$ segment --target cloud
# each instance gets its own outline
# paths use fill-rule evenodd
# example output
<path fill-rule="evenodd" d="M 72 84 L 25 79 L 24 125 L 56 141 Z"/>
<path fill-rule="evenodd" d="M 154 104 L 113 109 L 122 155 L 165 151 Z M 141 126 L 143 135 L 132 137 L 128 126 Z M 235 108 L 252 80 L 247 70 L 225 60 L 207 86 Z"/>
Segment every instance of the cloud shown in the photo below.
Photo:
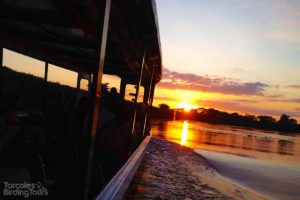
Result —
<path fill-rule="evenodd" d="M 293 99 L 289 99 L 284 102 L 300 103 L 300 98 L 291 98 Z"/>
<path fill-rule="evenodd" d="M 275 31 L 270 34 L 270 38 L 275 40 L 287 42 L 300 44 L 298 43 L 300 43 L 300 39 L 298 35 L 300 33 L 298 32 L 287 30 L 277 30 L 279 31 Z"/>
<path fill-rule="evenodd" d="M 244 113 L 259 115 L 266 115 L 279 116 L 285 113 L 290 116 L 295 117 L 300 117 L 300 112 L 285 112 L 281 110 L 268 109 L 264 108 L 260 108 L 252 106 L 246 106 L 239 104 L 241 103 L 224 101 L 210 100 L 198 100 L 197 103 L 206 107 L 209 107 L 224 110 L 234 111 Z"/>
<path fill-rule="evenodd" d="M 201 76 L 193 74 L 187 73 L 182 73 L 171 71 L 165 68 L 163 72 L 163 80 L 157 86 L 161 88 L 174 89 L 180 89 L 198 91 L 213 93 L 227 94 L 238 95 L 255 95 L 264 96 L 263 92 L 265 88 L 270 86 L 266 84 L 261 82 L 247 82 L 243 83 L 239 80 L 230 78 L 222 77 L 220 78 L 207 76 Z"/>
<path fill-rule="evenodd" d="M 154 98 L 155 100 L 159 100 L 172 101 L 176 101 L 178 100 L 173 98 L 167 97 L 162 97 L 155 95 Z"/>
<path fill-rule="evenodd" d="M 300 89 L 300 85 L 288 85 L 284 87 L 295 89 Z"/>
<path fill-rule="evenodd" d="M 268 100 L 266 101 L 273 102 L 279 102 L 294 103 L 300 103 L 300 98 L 296 98 L 282 99 L 274 99 L 270 98 L 265 100 Z"/>
<path fill-rule="evenodd" d="M 267 95 L 269 96 L 265 96 L 263 99 L 264 101 L 269 102 L 278 102 L 293 103 L 300 103 L 300 98 L 282 98 L 285 96 L 281 95 Z"/>
<path fill-rule="evenodd" d="M 247 72 L 249 71 L 243 68 L 239 68 L 237 67 L 232 69 L 234 70 L 232 71 L 237 72 Z"/>
<path fill-rule="evenodd" d="M 268 95 L 265 97 L 272 98 L 279 98 L 283 97 L 283 95 L 277 94 L 275 95 Z"/>
<path fill-rule="evenodd" d="M 236 99 L 233 101 L 237 102 L 248 103 L 257 103 L 260 102 L 256 100 L 242 99 Z"/>

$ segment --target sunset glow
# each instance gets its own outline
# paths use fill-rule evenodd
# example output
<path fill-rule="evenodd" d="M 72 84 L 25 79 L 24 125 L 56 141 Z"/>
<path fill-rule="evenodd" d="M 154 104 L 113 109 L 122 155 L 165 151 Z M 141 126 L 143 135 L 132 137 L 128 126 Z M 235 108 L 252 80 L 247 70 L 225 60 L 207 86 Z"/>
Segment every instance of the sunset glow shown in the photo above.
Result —
<path fill-rule="evenodd" d="M 184 108 L 185 111 L 187 112 L 191 110 L 191 109 L 195 109 L 199 107 L 186 103 L 182 102 L 183 103 L 178 103 L 177 107 L 181 109 Z"/>
<path fill-rule="evenodd" d="M 1 0 L 0 24 L 0 161 L 4 184 L 2 198 L 31 199 L 97 199 L 204 199 L 243 199 L 269 200 L 274 199 L 300 200 L 300 0 L 97 0 Z"/>
<path fill-rule="evenodd" d="M 198 1 L 188 0 L 184 1 L 162 0 L 156 0 L 160 33 L 163 65 L 161 81 L 156 85 L 153 105 L 165 104 L 169 105 L 171 109 L 184 108 L 187 112 L 198 107 L 207 108 L 213 108 L 231 113 L 236 112 L 241 114 L 262 115 L 270 115 L 277 118 L 284 113 L 300 121 L 300 81 L 299 77 L 300 71 L 300 1 L 273 0 L 271 4 L 266 1 L 255 0 L 251 1 L 237 1 L 231 4 L 225 1 Z M 44 77 L 44 63 L 15 53 L 4 48 L 3 65 L 18 71 L 32 74 L 39 77 Z M 57 69 L 55 66 L 49 65 L 49 81 L 56 82 L 74 87 L 76 86 L 76 73 L 70 71 Z M 109 87 L 116 87 L 119 91 L 120 77 L 103 76 L 103 83 L 109 83 Z M 134 86 L 126 85 L 126 99 L 132 101 L 132 96 L 127 95 L 134 92 Z M 143 90 L 139 94 L 143 96 Z"/>
<path fill-rule="evenodd" d="M 157 0 L 157 5 L 162 48 L 163 62 L 164 67 L 161 81 L 156 85 L 155 98 L 153 104 L 156 106 L 162 103 L 168 104 L 172 108 L 183 108 L 187 106 L 177 106 L 180 102 L 206 108 L 213 108 L 231 113 L 236 112 L 242 114 L 271 115 L 277 118 L 284 113 L 300 121 L 300 82 L 299 78 L 300 50 L 300 1 L 273 0 L 271 4 L 266 1 L 255 0 L 251 1 L 236 1 L 229 3 L 225 1 L 195 1 L 189 0 L 185 1 Z M 186 110 L 192 109 L 188 106 Z"/>

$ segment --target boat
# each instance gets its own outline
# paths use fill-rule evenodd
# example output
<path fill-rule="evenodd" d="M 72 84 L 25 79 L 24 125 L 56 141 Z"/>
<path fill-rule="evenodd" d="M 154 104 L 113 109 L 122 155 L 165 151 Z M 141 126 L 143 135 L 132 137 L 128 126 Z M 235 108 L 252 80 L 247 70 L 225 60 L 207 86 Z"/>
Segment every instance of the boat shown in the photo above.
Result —
<path fill-rule="evenodd" d="M 47 169 L 42 153 L 37 153 L 43 179 L 35 182 L 41 182 L 50 195 L 45 196 L 49 199 L 122 199 L 122 198 L 142 159 L 151 136 L 151 132 L 147 131 L 149 120 L 149 114 L 153 101 L 155 86 L 160 80 L 162 75 L 161 50 L 156 6 L 154 0 L 37 0 L 0 0 L 0 62 L 3 67 L 3 49 L 7 49 L 44 62 L 44 79 L 46 94 L 48 78 L 48 65 L 54 65 L 78 73 L 77 84 L 77 91 L 81 89 L 81 81 L 85 79 L 89 82 L 88 95 L 90 99 L 88 115 L 86 155 L 81 159 L 65 165 L 59 174 L 71 179 L 62 181 L 46 179 Z M 130 151 L 129 156 L 123 164 L 109 180 L 103 180 L 103 163 L 95 158 L 98 126 L 101 98 L 101 86 L 103 74 L 115 75 L 121 78 L 120 91 L 120 97 L 124 100 L 126 85 L 131 84 L 136 88 L 131 105 L 133 105 L 132 121 L 130 130 L 132 135 L 139 134 L 141 139 L 136 147 Z M 136 134 L 136 122 L 140 87 L 144 87 L 143 103 L 145 108 L 145 112 L 141 131 Z M 24 167 L 23 171 L 16 171 L 0 167 L 0 178 L 2 182 L 6 180 L 17 180 L 19 175 L 24 173 L 30 176 Z M 69 135 L 59 144 L 64 148 L 74 141 Z M 47 110 L 47 95 L 44 95 L 43 104 L 43 111 Z M 62 152 L 56 152 L 57 157 Z M 73 187 L 73 182 L 79 183 Z M 21 116 L 26 119 L 26 114 Z M 60 168 L 60 163 L 55 167 Z M 27 180 L 19 177 L 19 180 Z"/>

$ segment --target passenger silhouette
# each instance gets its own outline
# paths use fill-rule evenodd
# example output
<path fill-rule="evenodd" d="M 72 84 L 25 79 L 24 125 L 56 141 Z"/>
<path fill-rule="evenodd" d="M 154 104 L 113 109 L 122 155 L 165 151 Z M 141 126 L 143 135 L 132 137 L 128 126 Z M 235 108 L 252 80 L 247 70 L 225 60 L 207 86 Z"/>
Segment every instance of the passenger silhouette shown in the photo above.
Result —
<path fill-rule="evenodd" d="M 8 93 L 5 99 L 5 123 L 8 124 L 14 124 L 19 123 L 19 118 L 17 116 L 16 110 L 18 99 L 19 101 L 19 95 L 15 93 Z"/>
<path fill-rule="evenodd" d="M 110 90 L 110 91 L 107 97 L 107 101 L 105 102 L 109 103 L 110 108 L 109 109 L 113 112 L 115 111 L 116 105 L 120 103 L 121 100 L 116 88 L 114 87 L 113 86 Z"/>
<path fill-rule="evenodd" d="M 0 134 L 3 132 L 5 124 L 4 126 L 4 123 L 5 109 L 5 105 L 4 98 L 0 92 Z"/>
<path fill-rule="evenodd" d="M 73 135 L 76 137 L 74 138 L 78 138 L 83 135 L 86 135 L 87 120 L 88 116 L 87 117 L 89 105 L 89 98 L 85 96 L 84 96 L 80 98 L 77 109 L 75 113 L 74 117 L 72 121 L 73 122 L 72 125 Z"/>
<path fill-rule="evenodd" d="M 126 103 L 122 102 L 118 104 L 117 103 L 116 108 L 119 112 L 118 111 L 114 120 L 113 120 L 109 126 L 104 126 L 102 131 L 100 135 L 98 135 L 97 140 L 97 146 L 118 149 L 121 159 L 122 162 L 126 161 L 129 151 L 131 134 L 130 133 L 131 114 L 129 109 Z"/>
<path fill-rule="evenodd" d="M 57 139 L 67 135 L 68 133 L 68 129 L 66 112 L 66 108 L 64 102 L 64 97 L 62 92 L 57 92 L 53 101 L 48 104 L 46 112 L 46 128 L 47 136 L 51 139 Z"/>
<path fill-rule="evenodd" d="M 68 127 L 69 131 L 68 131 L 71 135 L 74 132 L 73 127 L 74 124 L 73 121 L 75 118 L 75 117 L 77 110 L 77 95 L 72 95 L 69 99 L 67 106 L 67 110 L 66 110 L 68 123 Z"/>
<path fill-rule="evenodd" d="M 14 93 L 8 93 L 4 99 L 4 102 L 2 99 L 2 106 L 0 114 L 0 155 L 4 148 L 8 147 L 9 145 L 20 132 L 21 130 L 20 121 L 18 117 L 17 116 L 16 109 L 19 98 L 18 94 Z"/>
<path fill-rule="evenodd" d="M 110 91 L 106 96 L 103 96 L 104 101 L 102 105 L 100 107 L 98 121 L 98 132 L 102 132 L 101 131 L 106 124 L 114 119 L 115 119 L 116 115 L 119 111 L 117 108 L 120 102 L 120 98 L 118 93 L 117 92 L 116 88 L 112 87 Z"/>

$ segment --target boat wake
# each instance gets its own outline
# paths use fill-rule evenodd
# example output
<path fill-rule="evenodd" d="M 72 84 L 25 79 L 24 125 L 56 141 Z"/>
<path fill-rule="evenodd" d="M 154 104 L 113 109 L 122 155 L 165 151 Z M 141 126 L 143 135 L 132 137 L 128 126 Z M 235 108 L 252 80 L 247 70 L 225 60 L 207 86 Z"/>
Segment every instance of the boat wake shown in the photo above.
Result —
<path fill-rule="evenodd" d="M 300 195 L 300 182 L 299 184 L 300 173 L 299 169 L 291 167 L 278 165 L 273 165 L 263 160 L 251 157 L 246 157 L 233 154 L 202 150 L 198 149 L 194 149 L 195 152 L 205 158 L 209 164 L 216 172 L 216 174 L 232 184 L 238 186 L 243 189 L 242 191 L 247 191 L 253 194 L 253 193 L 267 199 L 285 199 L 296 200 Z"/>

